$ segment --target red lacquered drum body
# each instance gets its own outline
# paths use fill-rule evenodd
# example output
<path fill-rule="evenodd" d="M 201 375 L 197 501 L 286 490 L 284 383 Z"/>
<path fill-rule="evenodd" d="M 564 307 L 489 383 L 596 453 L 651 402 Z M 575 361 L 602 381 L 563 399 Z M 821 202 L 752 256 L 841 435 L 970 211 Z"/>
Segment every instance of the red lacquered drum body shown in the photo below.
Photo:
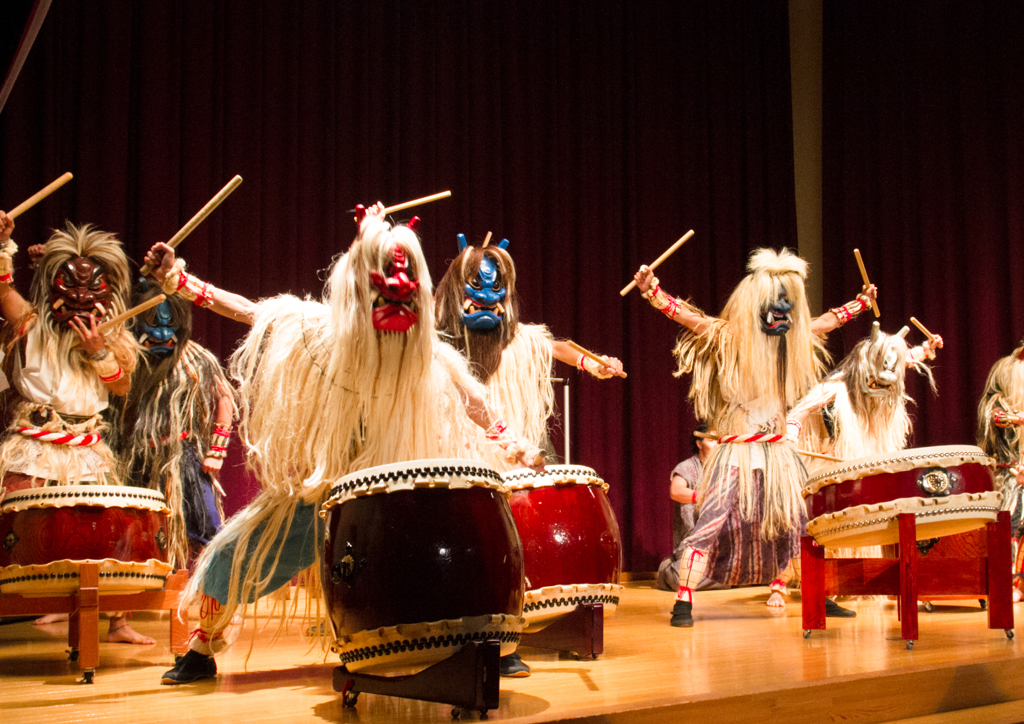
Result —
<path fill-rule="evenodd" d="M 527 594 L 524 614 L 529 630 L 537 630 L 583 603 L 603 603 L 606 615 L 614 613 L 623 589 L 619 583 L 622 565 L 621 539 L 615 516 L 606 494 L 607 486 L 591 468 L 573 465 L 553 465 L 540 474 L 528 469 L 512 470 L 502 476 L 512 492 L 512 512 L 524 547 Z"/>
<path fill-rule="evenodd" d="M 995 520 L 1001 505 L 1002 495 L 994 490 L 992 471 L 995 461 L 978 448 L 971 446 L 940 446 L 911 449 L 847 461 L 825 469 L 809 479 L 803 493 L 807 503 L 810 521 L 806 530 L 821 545 L 828 547 L 851 547 L 890 544 L 898 541 L 898 514 L 915 513 L 918 541 L 971 531 Z"/>
<path fill-rule="evenodd" d="M 391 675 L 414 672 L 454 654 L 469 640 L 500 639 L 502 656 L 514 652 L 523 626 L 523 553 L 509 507 L 507 491 L 496 471 L 474 460 L 421 460 L 367 469 L 341 479 L 323 508 L 326 524 L 321 576 L 335 638 L 333 647 L 349 670 Z"/>
<path fill-rule="evenodd" d="M 79 566 L 83 562 L 98 562 L 101 592 L 128 592 L 162 588 L 171 570 L 167 550 L 167 508 L 162 494 L 154 490 L 124 486 L 92 485 L 74 485 L 26 489 L 8 493 L 0 504 L 0 594 L 53 595 L 74 591 L 77 587 Z"/>

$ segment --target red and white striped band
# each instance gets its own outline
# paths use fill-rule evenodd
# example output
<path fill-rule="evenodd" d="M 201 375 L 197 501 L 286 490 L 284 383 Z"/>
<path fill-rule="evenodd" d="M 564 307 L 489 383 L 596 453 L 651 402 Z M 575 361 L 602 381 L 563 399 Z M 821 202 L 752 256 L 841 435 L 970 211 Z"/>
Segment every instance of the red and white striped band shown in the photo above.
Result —
<path fill-rule="evenodd" d="M 754 433 L 756 434 L 732 435 L 723 436 L 718 439 L 718 443 L 773 443 L 784 442 L 787 437 L 783 434 L 776 434 Z"/>
<path fill-rule="evenodd" d="M 80 446 L 91 446 L 100 441 L 101 437 L 99 434 L 90 434 L 74 436 L 62 433 L 48 432 L 42 429 L 26 427 L 18 430 L 21 435 L 42 441 L 57 445 Z"/>

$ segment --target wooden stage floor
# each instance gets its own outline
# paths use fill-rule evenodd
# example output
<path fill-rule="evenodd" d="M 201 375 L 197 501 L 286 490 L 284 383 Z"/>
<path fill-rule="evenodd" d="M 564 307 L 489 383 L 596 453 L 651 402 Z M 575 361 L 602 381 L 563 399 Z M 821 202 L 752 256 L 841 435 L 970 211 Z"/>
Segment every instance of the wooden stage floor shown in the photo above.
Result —
<path fill-rule="evenodd" d="M 790 602 L 783 615 L 772 615 L 764 605 L 768 591 L 756 588 L 698 593 L 694 629 L 672 629 L 667 622 L 674 595 L 653 589 L 650 582 L 630 583 L 617 613 L 606 621 L 604 654 L 596 661 L 578 661 L 531 649 L 522 650 L 534 673 L 527 679 L 502 679 L 499 708 L 489 713 L 490 721 L 635 723 L 678 722 L 873 722 L 909 720 L 923 724 L 956 721 L 1016 722 L 1024 720 L 1024 635 L 1009 641 L 1001 630 L 986 629 L 986 616 L 975 602 L 937 605 L 934 613 L 920 616 L 921 638 L 910 652 L 900 638 L 894 603 L 866 599 L 845 604 L 859 612 L 857 619 L 829 619 L 827 630 L 802 639 L 799 602 Z M 113 722 L 318 721 L 369 724 L 376 722 L 449 722 L 452 706 L 362 694 L 355 709 L 345 709 L 331 685 L 334 664 L 309 646 L 296 625 L 272 647 L 267 647 L 276 623 L 261 631 L 246 669 L 247 631 L 236 647 L 218 659 L 221 673 L 217 679 L 173 688 L 159 685 L 160 674 L 174 663 L 167 645 L 167 620 L 137 613 L 133 625 L 159 642 L 146 648 L 102 643 L 95 684 L 82 684 L 79 668 L 65 660 L 66 623 L 37 629 L 29 622 L 0 625 L 0 714 L 4 723 Z M 476 720 L 475 711 L 462 718 Z"/>

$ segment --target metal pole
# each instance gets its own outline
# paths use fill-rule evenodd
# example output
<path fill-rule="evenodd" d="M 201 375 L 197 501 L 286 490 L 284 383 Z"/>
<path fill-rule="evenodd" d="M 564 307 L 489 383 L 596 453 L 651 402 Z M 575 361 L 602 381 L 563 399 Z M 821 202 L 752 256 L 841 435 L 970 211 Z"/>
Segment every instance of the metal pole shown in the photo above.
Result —
<path fill-rule="evenodd" d="M 569 407 L 570 391 L 569 380 L 566 378 L 557 378 L 551 377 L 548 382 L 555 383 L 559 383 L 563 385 L 563 406 L 564 428 L 564 442 L 565 446 L 564 461 L 566 465 L 570 464 L 570 411 Z"/>

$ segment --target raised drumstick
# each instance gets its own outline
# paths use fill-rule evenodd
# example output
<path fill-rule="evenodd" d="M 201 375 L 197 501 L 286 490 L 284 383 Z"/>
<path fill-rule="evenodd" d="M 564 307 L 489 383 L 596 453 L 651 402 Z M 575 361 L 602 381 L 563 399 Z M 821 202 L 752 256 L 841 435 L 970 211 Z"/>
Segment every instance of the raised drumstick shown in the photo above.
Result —
<path fill-rule="evenodd" d="M 236 175 L 166 243 L 173 249 L 179 244 L 243 182 L 241 175 Z M 140 270 L 141 276 L 147 276 L 152 270 L 151 265 L 145 264 Z"/>
<path fill-rule="evenodd" d="M 393 206 L 385 207 L 384 214 L 389 214 L 398 211 L 450 197 L 452 192 L 448 190 L 425 197 L 406 202 Z"/>
<path fill-rule="evenodd" d="M 593 353 L 574 342 L 570 340 L 566 342 L 574 351 L 585 356 L 603 366 L 608 366 L 608 361 L 605 359 Z M 616 375 L 625 378 L 628 376 L 624 371 L 619 373 Z"/>
<path fill-rule="evenodd" d="M 66 172 L 61 176 L 11 210 L 7 214 L 11 219 L 15 218 L 29 209 L 70 181 L 73 177 L 72 173 Z"/>
<path fill-rule="evenodd" d="M 691 229 L 671 246 L 648 267 L 652 271 L 670 256 L 689 239 L 696 233 Z M 636 281 L 634 280 L 620 291 L 620 296 L 624 296 L 636 286 Z"/>
<path fill-rule="evenodd" d="M 863 262 L 859 250 L 855 248 L 853 251 L 856 259 L 863 282 L 865 287 L 870 287 L 871 285 Z M 876 318 L 880 317 L 880 312 L 875 300 L 871 299 L 870 301 L 873 312 Z"/>
<path fill-rule="evenodd" d="M 936 336 L 932 333 L 918 320 L 911 315 L 910 320 L 930 341 L 934 340 Z"/>

